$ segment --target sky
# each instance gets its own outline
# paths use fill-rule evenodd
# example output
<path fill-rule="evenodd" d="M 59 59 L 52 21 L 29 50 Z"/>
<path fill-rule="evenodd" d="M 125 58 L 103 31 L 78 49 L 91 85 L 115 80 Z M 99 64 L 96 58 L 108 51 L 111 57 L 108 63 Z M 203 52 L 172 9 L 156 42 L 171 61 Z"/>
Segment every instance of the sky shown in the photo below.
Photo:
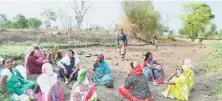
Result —
<path fill-rule="evenodd" d="M 72 16 L 76 16 L 74 12 L 71 8 L 69 2 L 69 0 L 0 0 L 0 13 L 2 14 L 6 14 L 8 18 L 12 18 L 14 16 L 19 13 L 24 15 L 27 17 L 35 17 L 44 20 L 44 18 L 39 14 L 44 10 L 42 9 L 48 8 L 52 9 L 57 12 L 58 12 L 60 8 L 64 12 L 68 15 Z M 211 7 L 213 15 L 214 13 L 216 18 L 212 21 L 217 25 L 218 29 L 222 29 L 222 19 L 221 21 L 222 15 L 221 11 L 222 9 L 222 0 L 190 0 L 153 0 L 153 4 L 155 8 L 155 9 L 159 11 L 161 15 L 161 23 L 169 26 L 170 29 L 176 32 L 177 32 L 180 27 L 181 29 L 181 22 L 178 16 L 183 13 L 183 11 L 182 6 L 187 3 L 195 1 L 200 1 L 206 3 Z M 112 27 L 116 24 L 118 24 L 120 20 L 124 15 L 123 11 L 120 5 L 121 1 L 113 0 L 97 0 L 99 1 L 95 1 L 89 10 L 84 19 L 83 26 L 85 28 L 89 27 L 91 25 L 98 25 L 107 28 Z M 58 26 L 62 26 L 61 21 L 59 18 L 53 25 Z M 75 24 L 77 23 L 73 22 L 71 23 Z M 167 19 L 167 14 L 168 16 L 168 20 Z M 93 1 L 88 1 L 91 2 Z"/>

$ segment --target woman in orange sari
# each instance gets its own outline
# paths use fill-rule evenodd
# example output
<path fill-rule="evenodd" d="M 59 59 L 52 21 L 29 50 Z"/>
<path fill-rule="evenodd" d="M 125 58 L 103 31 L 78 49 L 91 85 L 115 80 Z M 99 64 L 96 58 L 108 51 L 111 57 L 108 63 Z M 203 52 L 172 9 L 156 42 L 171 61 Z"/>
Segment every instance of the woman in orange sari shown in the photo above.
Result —
<path fill-rule="evenodd" d="M 145 76 L 144 74 L 143 76 L 143 70 L 141 64 L 137 63 L 138 64 L 131 62 L 130 64 L 132 69 L 128 75 L 127 79 L 125 81 L 124 86 L 120 87 L 118 90 L 120 94 L 121 95 L 125 98 L 126 98 L 131 101 L 152 101 L 153 99 L 151 92 L 149 88 L 148 81 Z"/>

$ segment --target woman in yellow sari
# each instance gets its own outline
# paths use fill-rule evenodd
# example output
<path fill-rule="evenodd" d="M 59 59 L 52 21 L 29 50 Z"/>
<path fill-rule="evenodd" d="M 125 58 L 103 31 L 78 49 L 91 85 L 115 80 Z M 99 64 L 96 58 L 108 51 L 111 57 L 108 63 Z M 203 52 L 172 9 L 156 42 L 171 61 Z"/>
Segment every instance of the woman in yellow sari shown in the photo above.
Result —
<path fill-rule="evenodd" d="M 185 65 L 184 65 L 179 69 L 181 70 L 177 70 L 177 74 L 176 72 L 175 74 L 167 83 L 169 84 L 167 89 L 163 92 L 159 94 L 162 96 L 167 97 L 180 100 L 184 100 L 188 101 L 189 96 L 190 94 L 190 90 L 194 83 L 193 76 L 194 73 L 193 72 L 190 68 L 189 66 Z"/>

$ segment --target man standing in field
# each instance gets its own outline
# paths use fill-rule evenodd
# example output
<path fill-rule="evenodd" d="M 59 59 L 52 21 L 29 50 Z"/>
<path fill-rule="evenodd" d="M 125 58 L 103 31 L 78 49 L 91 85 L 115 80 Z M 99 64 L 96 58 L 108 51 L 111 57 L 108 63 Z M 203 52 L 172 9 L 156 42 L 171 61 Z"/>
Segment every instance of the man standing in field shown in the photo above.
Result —
<path fill-rule="evenodd" d="M 119 33 L 117 42 L 118 46 L 118 50 L 120 55 L 122 59 L 125 57 L 126 52 L 127 38 L 126 34 L 124 34 L 123 29 L 120 29 L 120 35 Z"/>

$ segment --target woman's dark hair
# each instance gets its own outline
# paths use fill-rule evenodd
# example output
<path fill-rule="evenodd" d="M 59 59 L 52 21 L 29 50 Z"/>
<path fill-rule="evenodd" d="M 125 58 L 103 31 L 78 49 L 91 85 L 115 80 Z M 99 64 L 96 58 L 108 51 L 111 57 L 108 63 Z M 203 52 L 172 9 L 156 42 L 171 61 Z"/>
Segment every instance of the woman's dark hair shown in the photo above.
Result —
<path fill-rule="evenodd" d="M 144 62 L 147 60 L 152 53 L 151 52 L 147 52 L 145 55 L 145 59 Z"/>
<path fill-rule="evenodd" d="M 34 51 L 32 51 L 29 56 L 34 56 Z"/>
<path fill-rule="evenodd" d="M 155 34 L 154 38 L 157 40 L 157 36 Z"/>
<path fill-rule="evenodd" d="M 62 57 L 62 53 L 60 52 L 55 53 L 57 54 L 59 59 L 63 58 Z"/>
<path fill-rule="evenodd" d="M 6 58 L 2 61 L 2 65 L 5 65 L 6 60 L 10 59 L 13 60 L 12 58 Z"/>
<path fill-rule="evenodd" d="M 134 68 L 133 63 L 135 62 L 130 62 L 130 65 L 133 70 Z"/>
<path fill-rule="evenodd" d="M 3 65 L 5 65 L 5 61 L 8 59 L 6 57 L 2 62 Z"/>
<path fill-rule="evenodd" d="M 67 51 L 73 52 L 72 53 L 74 56 L 74 51 L 70 49 L 70 50 Z"/>

